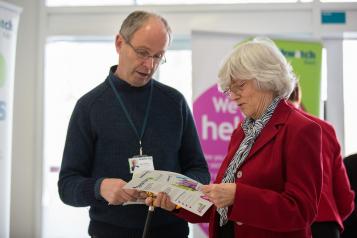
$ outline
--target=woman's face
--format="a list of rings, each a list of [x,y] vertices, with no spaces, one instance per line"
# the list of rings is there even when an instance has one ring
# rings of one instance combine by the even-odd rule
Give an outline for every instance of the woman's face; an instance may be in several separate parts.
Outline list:
[[[233,79],[231,85],[229,89],[229,96],[231,100],[236,102],[241,111],[245,116],[250,118],[257,119],[262,115],[268,106],[269,106],[273,99],[273,92],[260,89],[257,84],[257,80],[247,80]]]

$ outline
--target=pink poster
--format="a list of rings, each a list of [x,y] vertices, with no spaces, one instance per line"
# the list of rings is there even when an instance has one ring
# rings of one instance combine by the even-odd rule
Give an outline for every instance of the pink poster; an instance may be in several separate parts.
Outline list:
[[[215,179],[219,168],[226,154],[231,134],[234,129],[243,118],[242,114],[239,110],[235,102],[231,101],[221,92],[219,92],[216,84],[215,84],[199,95],[193,103],[193,112],[197,129],[204,154],[208,164],[212,183]],[[201,229],[208,235],[208,224],[200,224]]]

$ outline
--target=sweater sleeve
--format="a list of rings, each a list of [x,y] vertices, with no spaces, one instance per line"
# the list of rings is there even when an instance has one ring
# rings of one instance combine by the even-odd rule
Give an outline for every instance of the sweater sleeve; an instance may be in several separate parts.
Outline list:
[[[94,154],[94,141],[94,137],[91,128],[89,109],[87,108],[79,101],[76,105],[71,117],[69,124],[59,176],[58,187],[59,194],[61,199],[65,204],[77,207],[89,206],[96,201],[95,189],[96,179],[91,178],[91,172]]]
[[[210,180],[210,175],[208,169],[207,163],[204,157],[199,140],[197,132],[191,112],[186,102],[183,100],[182,110],[184,125],[181,146],[179,153],[180,165],[182,169],[182,173],[187,176],[204,184],[208,184]]]

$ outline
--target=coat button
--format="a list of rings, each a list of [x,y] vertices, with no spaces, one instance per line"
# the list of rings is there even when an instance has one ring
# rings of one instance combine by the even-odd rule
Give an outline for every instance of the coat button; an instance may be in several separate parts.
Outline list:
[[[238,171],[237,174],[237,178],[241,178],[242,176],[242,171]]]

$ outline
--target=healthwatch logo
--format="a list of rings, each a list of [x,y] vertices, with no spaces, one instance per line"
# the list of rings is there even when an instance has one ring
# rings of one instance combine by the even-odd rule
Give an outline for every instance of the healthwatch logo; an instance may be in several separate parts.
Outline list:
[[[5,80],[6,73],[5,72],[6,68],[5,65],[5,61],[4,57],[0,54],[0,88],[2,88],[4,84]]]
[[[0,19],[0,28],[3,29],[10,31],[12,31],[13,27],[13,25],[11,21],[12,20],[8,20]]]
[[[307,63],[311,63],[315,62],[316,58],[316,53],[310,50],[290,50],[280,49],[283,54],[286,58],[292,58],[305,60],[303,61]]]

